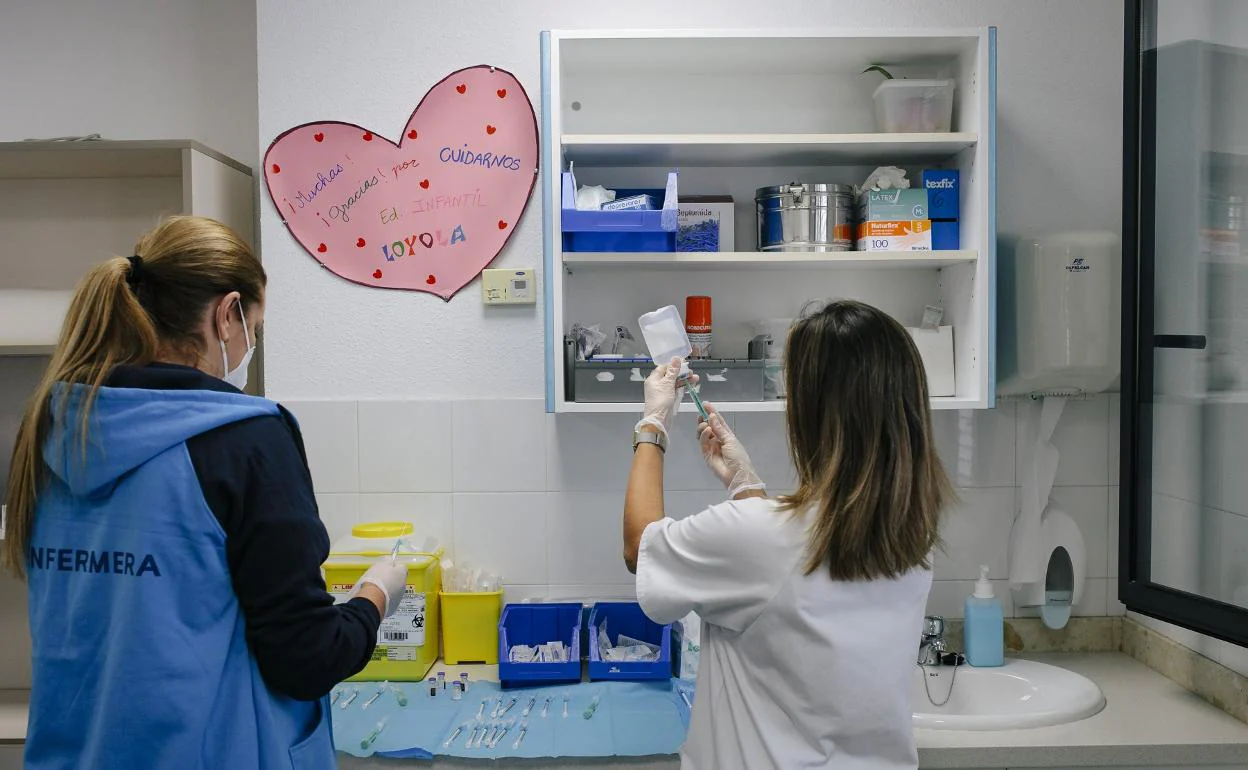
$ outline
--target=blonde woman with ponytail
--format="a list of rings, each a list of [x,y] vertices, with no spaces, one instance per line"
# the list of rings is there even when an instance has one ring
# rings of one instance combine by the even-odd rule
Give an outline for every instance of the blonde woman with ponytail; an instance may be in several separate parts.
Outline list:
[[[243,394],[250,359],[264,319],[266,274],[249,246],[227,227],[207,218],[174,216],[141,238],[132,256],[111,258],[90,271],[75,292],[55,353],[19,427],[7,488],[8,529],[2,552],[3,567],[29,582],[33,679],[26,756],[26,768],[335,768],[326,697],[335,683],[361,670],[373,652],[380,620],[397,606],[407,574],[404,565],[378,565],[362,578],[351,601],[335,605],[318,570],[328,553],[328,535],[318,516],[299,429],[291,415],[272,401]]]

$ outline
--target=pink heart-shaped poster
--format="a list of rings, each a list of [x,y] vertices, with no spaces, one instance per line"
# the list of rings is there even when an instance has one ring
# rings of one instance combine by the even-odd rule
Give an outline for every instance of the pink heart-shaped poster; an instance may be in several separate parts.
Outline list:
[[[271,198],[291,234],[313,258],[340,277],[363,285],[429,292],[447,300],[479,274],[503,248],[521,218],[535,184],[538,165],[538,140],[535,113],[523,87],[510,72],[481,64],[452,73],[430,89],[408,119],[397,143],[365,127],[334,121],[305,124],[284,132],[269,146],[264,159],[264,177]]]

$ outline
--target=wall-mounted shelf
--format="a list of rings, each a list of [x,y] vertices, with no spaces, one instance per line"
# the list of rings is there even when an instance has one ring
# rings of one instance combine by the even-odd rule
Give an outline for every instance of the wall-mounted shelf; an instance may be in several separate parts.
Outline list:
[[[861,270],[905,268],[934,269],[975,262],[979,256],[976,250],[952,251],[840,252],[811,253],[807,252],[688,252],[642,253],[613,252],[599,253],[564,253],[563,264],[568,268],[599,268],[691,269],[702,268],[767,270],[780,269],[846,269]]]
[[[744,358],[755,320],[796,317],[811,299],[855,298],[874,304],[912,327],[919,324],[925,305],[939,305],[954,331],[955,397],[932,399],[934,409],[989,408],[994,402],[993,361],[996,227],[995,212],[995,30],[983,28],[964,30],[838,31],[616,30],[551,31],[542,34],[542,106],[547,406],[555,412],[637,412],[638,403],[576,403],[565,388],[564,336],[574,324],[635,327],[638,315],[670,303],[682,308],[686,296],[705,293],[714,299],[714,355]],[[756,189],[796,181],[854,185],[880,164],[903,166],[915,181],[921,169],[957,169],[961,176],[961,250],[917,252],[756,252]],[[578,183],[618,189],[657,188],[670,170],[679,169],[679,194],[732,196],[736,252],[592,253],[562,251],[560,172],[574,165]],[[882,61],[900,76],[950,78],[956,82],[951,133],[875,133],[873,93],[880,80],[862,69]],[[726,411],[782,411],[783,401],[717,404]]]
[[[237,161],[195,141],[123,140],[99,140],[94,141],[60,142],[52,141],[0,142],[0,179],[64,179],[176,177],[183,175],[184,151],[192,151],[249,176],[252,170]]]
[[[62,321],[68,309],[73,293],[69,291],[0,289],[0,355],[51,355],[57,342]]]
[[[913,161],[942,161],[975,145],[979,138],[973,133],[905,134],[854,133],[850,134],[564,134],[563,141],[565,161],[583,164],[611,166],[621,165],[738,166],[816,166],[851,162],[857,164],[902,164]]]
[[[91,267],[112,256],[131,254],[138,237],[166,215],[189,214],[209,216],[227,223],[251,243],[254,231],[252,174],[246,166],[194,141],[98,141],[72,142],[0,142],[0,210],[4,211],[0,249],[0,346],[0,355],[48,355],[54,348],[73,288]]]

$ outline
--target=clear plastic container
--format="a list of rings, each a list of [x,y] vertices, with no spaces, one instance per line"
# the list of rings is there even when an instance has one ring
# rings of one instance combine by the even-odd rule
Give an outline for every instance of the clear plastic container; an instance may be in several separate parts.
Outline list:
[[[951,132],[953,99],[955,81],[951,79],[927,80],[892,79],[881,82],[874,94],[876,131],[888,133]]]
[[[686,361],[692,352],[692,347],[688,337],[685,325],[677,308],[670,305],[643,315],[639,318],[639,326],[652,359],[657,364],[666,364],[676,357]]]

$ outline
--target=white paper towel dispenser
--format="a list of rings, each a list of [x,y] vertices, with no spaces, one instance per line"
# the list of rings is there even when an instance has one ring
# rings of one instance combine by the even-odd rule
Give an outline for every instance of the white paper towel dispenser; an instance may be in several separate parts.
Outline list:
[[[1068,397],[1099,393],[1113,384],[1120,371],[1121,250],[1116,235],[1106,232],[1073,232],[1020,241],[1011,259],[1002,261],[1000,295],[999,395],[1033,396],[1021,405],[1023,461],[1020,483],[1022,498],[1010,540],[1010,582],[1017,607],[1038,607],[1044,623],[1051,628],[1063,628],[1082,596],[1087,565],[1085,540],[1075,520],[1049,500],[1060,456],[1051,439]]]
[[[1116,380],[1120,371],[1121,285],[1121,250],[1117,236],[1106,232],[1073,232],[1019,241],[1012,258],[1002,260],[999,300],[1000,341],[998,377],[998,395],[1076,394],[1102,392]]]

